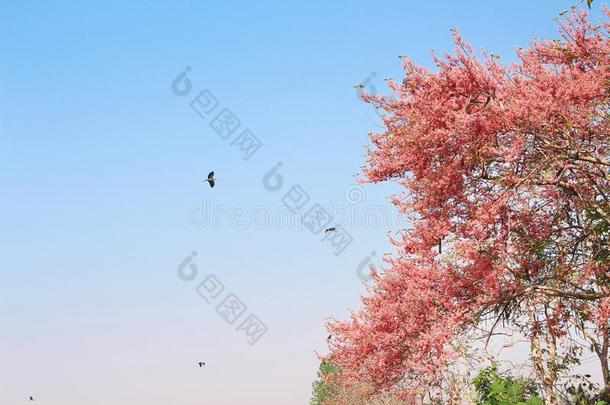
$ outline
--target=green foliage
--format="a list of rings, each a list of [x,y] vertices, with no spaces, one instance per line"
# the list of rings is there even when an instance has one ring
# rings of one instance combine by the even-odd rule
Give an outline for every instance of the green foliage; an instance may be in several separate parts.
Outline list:
[[[606,405],[607,403],[599,398],[599,395],[595,392],[597,391],[592,383],[581,383],[577,386],[571,385],[573,386],[568,387],[567,392],[570,395],[571,399],[570,403],[576,405]]]
[[[330,399],[335,395],[337,388],[331,381],[324,381],[324,376],[335,374],[338,372],[338,367],[331,363],[322,360],[318,373],[318,379],[313,384],[313,393],[310,401],[310,405],[322,405],[326,401]]]
[[[538,391],[536,385],[532,382],[526,379],[518,379],[511,376],[503,376],[498,372],[496,363],[481,370],[473,380],[477,395],[477,405],[543,405],[543,401],[538,395]]]

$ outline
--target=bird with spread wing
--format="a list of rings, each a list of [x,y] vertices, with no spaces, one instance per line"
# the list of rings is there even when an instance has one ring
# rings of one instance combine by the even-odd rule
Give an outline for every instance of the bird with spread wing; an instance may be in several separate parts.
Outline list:
[[[217,179],[214,177],[215,175],[214,171],[212,171],[208,174],[207,179],[202,180],[205,182],[208,182],[211,188],[213,188],[215,184],[215,182],[219,179]]]

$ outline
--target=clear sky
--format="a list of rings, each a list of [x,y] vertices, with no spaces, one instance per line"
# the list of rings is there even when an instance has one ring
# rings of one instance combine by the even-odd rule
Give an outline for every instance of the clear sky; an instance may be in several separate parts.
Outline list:
[[[358,99],[354,84],[366,81],[368,91],[384,92],[383,78],[400,76],[400,54],[430,67],[429,51],[451,48],[449,29],[458,27],[466,40],[511,61],[514,46],[526,46],[532,37],[555,37],[553,15],[572,3],[565,1],[279,1],[237,2],[175,1],[103,2],[2,0],[0,6],[0,230],[0,404],[23,404],[31,394],[42,404],[72,405],[307,404],[318,364],[314,351],[325,349],[324,320],[330,316],[345,317],[348,309],[357,307],[362,288],[357,266],[374,250],[373,263],[390,250],[386,234],[404,226],[385,197],[398,189],[393,185],[354,186],[369,131],[379,129],[377,114]],[[328,240],[297,223],[300,217],[317,203],[332,212],[331,225],[341,225],[353,240],[338,256]],[[233,133],[216,133],[210,124],[226,107],[241,124]],[[218,103],[209,114],[197,115],[190,103],[206,88]],[[253,313],[268,329],[254,344],[240,325]],[[231,325],[218,313],[235,296],[246,307]],[[310,200],[291,218],[284,206],[298,200],[289,192],[297,184]],[[246,128],[263,144],[246,161],[241,146]],[[177,268],[193,251],[194,280],[182,281]],[[190,93],[183,83],[172,91],[172,81],[189,66]],[[205,279],[214,288],[208,304],[196,290]],[[212,169],[219,179],[213,190],[200,180]],[[264,175],[279,161],[282,184]],[[594,16],[600,19],[601,0],[594,1]]]

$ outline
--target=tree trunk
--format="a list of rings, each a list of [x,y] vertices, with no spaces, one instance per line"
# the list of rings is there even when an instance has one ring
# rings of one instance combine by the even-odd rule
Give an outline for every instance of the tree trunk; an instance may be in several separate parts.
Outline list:
[[[602,374],[605,386],[602,392],[602,399],[608,402],[610,399],[610,374],[608,364],[608,355],[609,335],[608,328],[603,329],[602,337],[603,341],[601,351],[598,352],[598,356],[600,360],[602,370]]]
[[[542,385],[542,389],[545,401],[545,405],[558,405],[554,390],[554,382],[552,370],[547,371],[545,368],[545,360],[542,352],[541,341],[539,336],[540,328],[537,319],[532,311],[528,311],[529,316],[532,327],[530,338],[531,349],[534,365],[534,370],[538,379]]]

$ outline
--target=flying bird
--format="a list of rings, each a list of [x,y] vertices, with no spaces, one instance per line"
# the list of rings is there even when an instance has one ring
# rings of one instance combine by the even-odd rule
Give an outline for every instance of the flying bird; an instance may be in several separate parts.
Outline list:
[[[325,229],[325,233],[332,232],[336,231],[336,227],[332,227]]]
[[[366,87],[361,83],[359,83],[353,86],[355,88],[362,88]]]
[[[200,368],[204,366],[205,366],[205,362],[200,362],[198,363]]]
[[[211,188],[213,188],[217,179],[214,178],[214,171],[212,171],[208,174],[207,179],[203,180],[204,182],[208,182]]]

